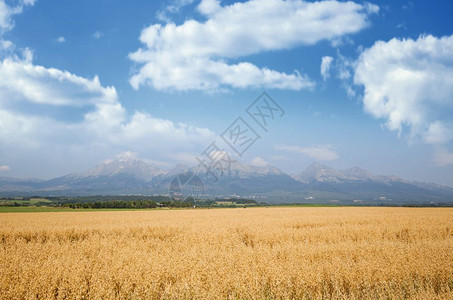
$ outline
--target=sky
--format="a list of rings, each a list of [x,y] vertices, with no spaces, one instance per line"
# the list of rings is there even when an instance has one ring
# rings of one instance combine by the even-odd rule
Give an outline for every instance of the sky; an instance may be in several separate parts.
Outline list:
[[[299,173],[315,161],[339,169],[361,167],[375,174],[395,175],[405,179],[453,186],[453,3],[449,1],[338,1],[264,0],[234,1],[204,0],[132,1],[102,0],[96,1],[0,0],[0,177],[40,178],[46,179],[84,171],[103,161],[120,157],[141,158],[163,169],[169,169],[179,163],[193,165],[212,143],[245,164],[277,167],[288,173]],[[236,126],[243,121],[257,135],[254,143],[239,155],[225,140],[225,133]],[[247,111],[248,107],[255,109],[264,91],[269,98],[267,104],[280,108],[263,128]]]

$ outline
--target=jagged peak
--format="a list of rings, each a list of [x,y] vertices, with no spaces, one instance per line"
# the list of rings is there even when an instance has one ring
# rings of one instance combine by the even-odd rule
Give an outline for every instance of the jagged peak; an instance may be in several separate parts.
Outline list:
[[[165,173],[158,168],[140,159],[133,157],[121,157],[117,159],[111,159],[107,160],[100,164],[80,174],[80,177],[89,177],[108,176],[112,176],[120,174],[128,174],[143,180],[148,181],[154,177],[158,175]]]

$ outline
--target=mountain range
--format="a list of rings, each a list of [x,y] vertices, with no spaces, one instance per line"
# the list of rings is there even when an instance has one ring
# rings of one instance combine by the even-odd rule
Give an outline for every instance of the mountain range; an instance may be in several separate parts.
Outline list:
[[[344,170],[337,170],[319,163],[314,163],[298,174],[287,174],[272,166],[252,166],[233,161],[229,167],[216,172],[217,178],[208,173],[202,166],[190,167],[181,164],[168,171],[162,170],[140,159],[129,158],[106,161],[80,174],[72,174],[48,180],[0,177],[0,196],[25,196],[29,195],[52,196],[110,195],[139,194],[145,195],[168,194],[175,182],[183,186],[182,178],[197,178],[198,186],[187,185],[186,194],[195,188],[199,189],[197,196],[210,198],[219,197],[246,197],[269,203],[324,203],[388,205],[415,204],[438,204],[453,203],[453,188],[434,184],[408,181],[394,176],[374,175],[363,169],[356,167]]]

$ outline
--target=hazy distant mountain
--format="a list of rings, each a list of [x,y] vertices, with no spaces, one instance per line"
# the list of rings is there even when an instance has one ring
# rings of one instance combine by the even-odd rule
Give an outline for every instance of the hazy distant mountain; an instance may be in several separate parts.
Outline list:
[[[217,172],[221,173],[222,177],[237,177],[242,178],[261,177],[271,175],[280,175],[284,173],[279,169],[268,165],[266,166],[258,166],[246,165],[241,163],[237,161],[234,161],[229,164],[224,164],[222,169]],[[193,172],[197,174],[202,174],[207,172],[206,167],[201,165],[197,165],[199,166],[189,169]]]
[[[391,204],[414,203],[453,203],[453,188],[427,183],[411,182],[392,176],[374,175],[363,169],[356,167],[339,171],[319,163],[314,163],[302,172],[291,176],[272,166],[252,166],[233,161],[230,166],[224,165],[224,169],[211,170],[217,175],[216,179],[203,166],[189,167],[181,164],[168,171],[164,171],[142,160],[131,158],[126,158],[106,161],[80,174],[72,174],[48,180],[0,178],[0,195],[24,195],[28,194],[49,195],[145,194],[168,194],[171,181],[179,174],[194,174],[198,176],[203,184],[203,196],[208,197],[217,197],[234,196],[255,197],[263,201],[276,203],[284,202],[343,203]]]
[[[291,188],[301,185],[287,174],[283,173],[280,169],[270,166],[253,166],[243,164],[237,161],[233,161],[230,165],[225,164],[220,168],[215,168],[208,170],[202,164],[195,167],[187,167],[180,165],[166,174],[161,175],[158,179],[153,181],[155,190],[163,193],[168,192],[168,187],[175,176],[182,173],[196,174],[202,181],[205,194],[215,196],[244,195],[248,196]]]
[[[165,172],[147,163],[142,160],[136,159],[120,159],[118,160],[109,160],[92,168],[87,171],[80,174],[80,178],[96,177],[107,176],[113,176],[123,174],[130,175],[138,179],[146,181],[151,181],[155,177],[159,175],[164,174]]]
[[[302,172],[298,174],[294,174],[293,177],[297,180],[304,183],[317,182],[342,183],[350,181],[362,181],[385,182],[401,182],[410,183],[396,176],[374,175],[367,171],[361,168],[355,167],[348,169],[338,171],[330,167],[324,165],[318,162],[315,162],[308,167]]]
[[[1,192],[22,191],[32,191],[38,189],[43,180],[35,179],[22,179],[6,177],[0,177],[0,194]]]
[[[71,174],[61,177],[49,180],[42,184],[41,190],[50,193],[65,194],[63,193],[74,194],[136,194],[151,193],[151,181],[157,177],[166,173],[158,168],[142,160],[130,158],[106,161],[80,174]]]
[[[292,176],[300,182],[307,184],[306,189],[308,199],[327,199],[345,201],[351,201],[359,203],[373,201],[374,204],[382,202],[388,203],[402,203],[453,202],[453,188],[430,183],[411,182],[395,176],[378,175],[374,175],[363,169],[356,167],[339,171],[318,163],[314,163],[301,173]]]
[[[316,162],[312,164],[304,171],[300,173],[292,176],[297,180],[304,183],[317,182],[342,182],[348,178],[341,173],[332,168],[326,166]]]

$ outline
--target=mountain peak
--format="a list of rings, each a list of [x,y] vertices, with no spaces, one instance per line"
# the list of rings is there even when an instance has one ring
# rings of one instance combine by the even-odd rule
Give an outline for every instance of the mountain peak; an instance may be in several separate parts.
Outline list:
[[[342,182],[347,178],[343,174],[332,168],[324,165],[318,162],[315,162],[308,166],[306,170],[299,174],[292,176],[297,180],[305,183],[309,183],[314,181],[323,182]]]
[[[81,174],[80,177],[90,177],[109,176],[113,176],[121,174],[127,174],[146,181],[149,181],[156,176],[164,173],[162,170],[134,157],[119,157],[118,159],[112,160],[107,160],[100,164]]]
[[[225,163],[221,165],[222,171],[223,176],[238,176],[242,178],[246,178],[263,176],[268,175],[279,175],[284,173],[281,170],[275,167],[269,165],[263,166],[256,166],[244,164],[236,160],[232,160],[229,164]],[[199,165],[190,169],[196,174],[201,174],[206,173],[206,167],[202,165]]]

